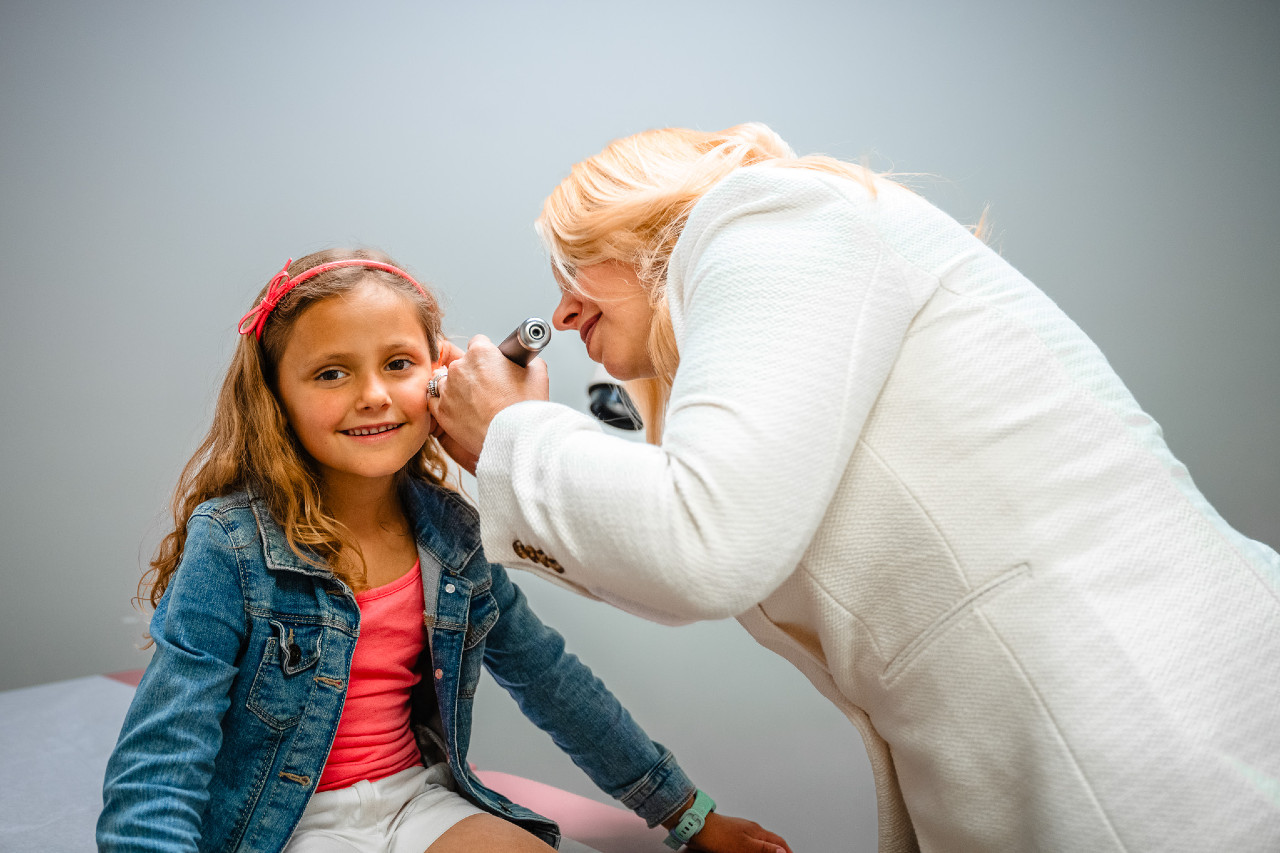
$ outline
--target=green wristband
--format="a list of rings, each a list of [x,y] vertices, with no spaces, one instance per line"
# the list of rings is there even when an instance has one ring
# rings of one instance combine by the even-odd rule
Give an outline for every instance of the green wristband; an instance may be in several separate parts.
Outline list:
[[[717,807],[715,803],[702,789],[697,789],[693,804],[684,812],[674,828],[670,830],[664,842],[670,849],[677,849],[686,844],[703,828],[707,815]]]

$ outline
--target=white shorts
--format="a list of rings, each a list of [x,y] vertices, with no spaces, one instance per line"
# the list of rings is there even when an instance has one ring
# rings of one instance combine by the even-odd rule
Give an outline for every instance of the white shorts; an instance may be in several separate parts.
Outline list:
[[[441,764],[432,768],[414,767],[373,782],[362,780],[349,787],[314,793],[283,853],[422,853],[442,835],[462,819],[485,812],[444,786],[450,782],[447,765]]]

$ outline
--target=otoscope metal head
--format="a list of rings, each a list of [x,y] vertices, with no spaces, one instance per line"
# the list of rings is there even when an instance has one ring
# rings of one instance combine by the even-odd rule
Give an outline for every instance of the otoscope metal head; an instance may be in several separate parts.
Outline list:
[[[525,367],[549,342],[551,335],[551,326],[541,318],[531,317],[522,322],[497,348],[510,360]]]

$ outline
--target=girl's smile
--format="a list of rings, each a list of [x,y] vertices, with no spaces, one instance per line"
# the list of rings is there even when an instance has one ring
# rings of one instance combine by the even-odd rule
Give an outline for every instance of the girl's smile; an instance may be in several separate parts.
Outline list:
[[[345,434],[354,437],[369,437],[382,436],[391,431],[399,428],[404,425],[401,423],[390,423],[384,424],[340,430]]]
[[[432,367],[427,337],[412,301],[374,281],[365,281],[349,292],[322,300],[306,309],[292,328],[278,367],[279,395],[293,431],[308,454],[314,459],[328,488],[390,478],[418,453],[428,439],[432,424],[427,406],[425,389]]]

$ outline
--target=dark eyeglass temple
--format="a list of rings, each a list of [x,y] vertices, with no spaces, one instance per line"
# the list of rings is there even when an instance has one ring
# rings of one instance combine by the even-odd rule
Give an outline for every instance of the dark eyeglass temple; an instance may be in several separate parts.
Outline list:
[[[637,431],[643,429],[643,421],[630,397],[621,385],[606,382],[588,385],[589,409],[592,415],[608,426],[627,431]]]

